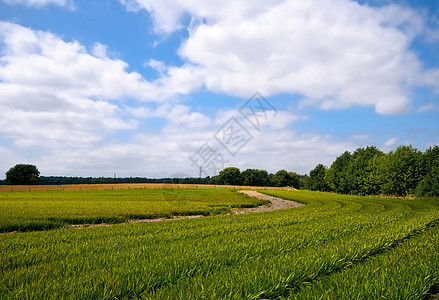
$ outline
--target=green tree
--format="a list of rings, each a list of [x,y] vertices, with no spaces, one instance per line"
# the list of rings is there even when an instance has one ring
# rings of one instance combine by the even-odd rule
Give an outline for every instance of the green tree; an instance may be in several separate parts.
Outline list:
[[[428,174],[435,168],[439,166],[439,146],[435,145],[432,149],[431,147],[424,152],[422,161],[423,163],[423,167],[424,175]]]
[[[420,182],[418,186],[416,191],[416,195],[419,196],[438,197],[439,195],[439,167],[433,167],[430,173],[427,174]]]
[[[377,154],[369,160],[369,162],[366,168],[366,173],[364,181],[364,185],[363,189],[367,195],[376,195],[381,193],[381,186],[386,182],[385,173],[386,175],[385,168],[387,158],[386,154]]]
[[[218,181],[218,175],[214,176],[213,176],[209,179],[208,184],[212,185],[216,185],[219,184]]]
[[[265,170],[251,169],[247,169],[241,173],[241,176],[242,184],[248,186],[266,186],[270,185],[270,180],[268,172]]]
[[[39,183],[39,177],[40,173],[36,166],[28,164],[18,164],[6,171],[6,178],[4,182],[5,184],[14,185],[34,185]]]
[[[351,162],[347,170],[347,178],[350,191],[351,194],[367,194],[372,193],[367,183],[369,177],[369,173],[372,171],[370,167],[370,162],[375,156],[379,155],[383,155],[384,153],[374,146],[369,146],[365,148],[359,148],[353,153],[351,158]]]
[[[318,164],[314,169],[310,171],[310,175],[306,179],[306,187],[311,190],[324,191],[328,191],[329,189],[326,183],[325,179],[325,175],[327,168],[322,164]]]
[[[302,180],[298,173],[293,172],[289,172],[290,178],[290,180],[288,186],[292,187],[296,189],[297,189],[301,188],[302,182]]]
[[[350,152],[346,151],[333,162],[330,168],[326,171],[325,176],[325,180],[330,190],[335,192],[344,194],[348,194],[350,191],[348,176],[348,169],[350,165],[351,161],[351,157],[352,157]]]
[[[427,149],[423,155],[423,166],[424,176],[418,185],[416,192],[416,196],[432,196],[436,197],[439,196],[439,146],[435,146],[435,147]]]
[[[382,169],[384,182],[381,186],[381,191],[385,194],[403,196],[410,194],[414,194],[418,185],[422,178],[423,168],[423,157],[421,152],[411,146],[399,146],[394,152],[390,152],[383,161]]]
[[[295,188],[299,188],[300,186],[300,179],[299,175],[293,172],[288,172],[285,170],[279,170],[273,175],[272,180],[272,185],[273,185],[277,187],[283,187],[290,186]]]
[[[242,185],[242,182],[241,173],[239,169],[235,167],[228,167],[219,172],[218,176],[217,177],[217,183],[223,185]]]

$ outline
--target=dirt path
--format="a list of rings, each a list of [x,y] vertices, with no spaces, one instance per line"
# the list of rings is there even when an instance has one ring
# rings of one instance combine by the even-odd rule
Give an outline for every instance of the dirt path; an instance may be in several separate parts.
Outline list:
[[[253,190],[242,190],[238,192],[248,195],[247,196],[253,197],[264,200],[268,200],[271,202],[271,206],[263,205],[258,207],[252,208],[233,208],[231,212],[233,214],[240,214],[248,212],[261,212],[277,210],[303,206],[305,204],[298,203],[294,201],[286,200],[279,198],[266,195]],[[70,225],[69,228],[76,228],[78,229],[88,227],[99,227],[110,226],[118,224],[148,223],[149,222],[174,221],[176,220],[198,218],[205,217],[202,215],[190,215],[188,216],[175,216],[172,218],[143,219],[131,220],[125,222],[113,224],[104,223],[94,224],[80,224]],[[14,231],[10,232],[0,233],[1,234],[12,234],[18,231]]]
[[[234,209],[232,213],[258,212],[270,211],[282,209],[286,209],[305,205],[294,201],[286,200],[279,198],[263,194],[253,190],[241,190],[240,193],[243,193],[249,196],[264,200],[268,200],[271,202],[271,206],[267,206],[265,205],[253,208]]]
[[[77,224],[71,225],[68,227],[73,228],[96,227],[103,227],[115,225],[120,224],[127,224],[146,223],[153,222],[172,221],[184,219],[188,219],[199,218],[204,217],[204,215],[189,215],[187,216],[174,216],[171,218],[167,218],[161,217],[163,218],[147,219],[137,219],[131,220],[124,222],[111,224],[107,223],[91,224]]]
[[[231,212],[233,214],[240,214],[248,212],[261,212],[277,210],[303,206],[303,204],[293,201],[275,197],[263,194],[253,190],[242,190],[238,192],[248,195],[247,196],[253,197],[264,200],[267,200],[271,202],[271,206],[264,205],[253,208],[233,208]],[[171,218],[143,219],[131,220],[127,222],[119,223],[117,224],[138,223],[156,222],[167,221],[172,221],[186,219],[198,218],[205,217],[202,215],[192,215],[188,216],[175,216]],[[85,224],[71,225],[70,228],[98,227],[103,226],[110,226],[113,224],[102,223],[98,224]]]

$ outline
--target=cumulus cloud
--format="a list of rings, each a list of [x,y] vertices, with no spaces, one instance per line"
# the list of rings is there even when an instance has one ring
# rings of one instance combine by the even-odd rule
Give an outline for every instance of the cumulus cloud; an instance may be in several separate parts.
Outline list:
[[[179,93],[186,93],[192,89],[192,84],[184,81],[187,76],[184,69],[168,70],[166,78],[161,78],[156,82],[148,82],[139,73],[127,71],[128,64],[120,59],[108,57],[107,46],[97,43],[88,49],[76,41],[67,42],[52,33],[34,30],[12,23],[0,22],[0,45],[1,49],[0,60],[0,135],[14,138],[16,144],[22,146],[44,145],[51,148],[60,141],[74,144],[78,142],[87,143],[99,140],[109,131],[131,129],[135,128],[137,123],[136,118],[128,118],[121,104],[127,99],[135,99],[139,101],[161,101],[172,98]],[[167,113],[171,115],[183,116],[191,124],[198,126],[208,121],[202,114],[194,112],[183,106],[177,106]]]
[[[424,85],[438,89],[438,70],[423,70],[418,58],[411,50],[411,41],[425,31],[423,20],[416,11],[394,5],[371,7],[346,0],[313,0],[301,1],[269,0],[208,2],[200,0],[119,0],[131,11],[147,9],[153,18],[156,32],[166,35],[183,28],[189,33],[187,39],[182,41],[177,53],[184,62],[177,67],[147,56],[145,66],[155,69],[159,76],[150,82],[139,73],[130,71],[127,62],[110,55],[111,49],[100,43],[87,47],[76,41],[67,41],[49,32],[35,30],[7,22],[0,22],[0,136],[5,144],[12,143],[8,150],[0,148],[0,153],[11,158],[0,168],[4,169],[21,160],[20,149],[40,151],[32,162],[40,166],[43,174],[94,176],[111,176],[115,172],[120,176],[166,176],[178,172],[199,175],[189,159],[207,140],[220,151],[222,146],[212,137],[224,123],[237,114],[237,110],[226,109],[209,116],[186,105],[178,99],[195,91],[206,90],[247,99],[257,90],[267,97],[280,94],[302,95],[301,106],[316,106],[322,109],[338,109],[356,106],[373,106],[378,113],[391,114],[407,112],[411,105],[410,92],[413,86]],[[253,138],[235,157],[227,156],[227,166],[263,168],[273,172],[283,168],[305,174],[318,163],[329,164],[344,151],[357,149],[359,141],[366,144],[370,137],[351,136],[340,142],[333,136],[319,133],[297,132],[290,129],[293,122],[307,119],[291,105],[289,109],[277,111],[276,117],[261,124],[262,131],[255,130],[243,117],[239,121],[249,126]],[[33,4],[40,3],[68,6],[73,1],[22,1],[2,0],[9,3]],[[158,128],[148,128],[150,119],[160,119]]]
[[[4,2],[11,5],[20,4],[33,7],[39,7],[39,8],[47,5],[52,4],[62,7],[65,7],[69,9],[74,10],[76,7],[73,1],[74,0],[1,0]]]
[[[195,76],[186,68],[167,68],[166,75],[152,82],[145,80],[138,72],[129,72],[127,63],[119,59],[110,57],[107,53],[107,47],[99,43],[88,49],[76,41],[66,42],[59,37],[49,32],[33,30],[16,24],[5,22],[0,22],[0,45],[2,49],[0,60],[0,76],[3,86],[11,84],[18,88],[35,88],[42,92],[53,94],[92,98],[117,99],[134,98],[141,101],[160,101],[178,98],[178,94],[186,94],[195,89],[199,85],[193,80]],[[158,69],[159,63],[152,60],[150,64]]]
[[[266,129],[262,134],[255,134],[253,139],[233,157],[220,145],[212,139],[213,127],[190,130],[185,130],[176,126],[169,126],[159,133],[146,133],[134,135],[125,143],[108,143],[101,145],[79,147],[72,151],[62,146],[53,149],[49,155],[44,155],[34,163],[42,167],[41,172],[45,174],[95,176],[112,176],[114,172],[119,176],[140,176],[161,177],[170,176],[176,173],[184,173],[193,176],[198,176],[199,169],[193,164],[189,158],[195,156],[195,152],[207,142],[219,153],[223,155],[224,163],[223,167],[236,166],[243,170],[247,168],[259,168],[274,172],[280,169],[286,169],[303,174],[307,173],[319,163],[330,165],[334,159],[346,150],[353,151],[358,145],[351,141],[336,141],[333,136],[308,133],[299,133],[288,129],[276,130]],[[206,175],[215,175],[214,171],[205,167]]]
[[[186,26],[190,36],[180,47],[179,54],[187,63],[180,68],[172,67],[172,72],[183,76],[172,76],[177,80],[186,80],[182,92],[196,88],[196,83],[201,83],[211,91],[246,96],[257,90],[268,96],[285,93],[303,95],[303,105],[316,105],[323,109],[337,109],[355,106],[373,106],[379,114],[395,114],[407,112],[411,108],[410,87],[416,84],[422,74],[422,68],[417,56],[410,50],[412,39],[426,31],[422,15],[412,9],[395,5],[372,7],[348,0],[326,0],[292,1],[282,0],[260,1],[227,1],[216,4],[199,0],[184,1],[180,0],[154,1],[150,0],[119,0],[130,10],[146,9],[152,14],[157,32],[170,33]],[[191,19],[189,24],[183,24],[188,14]]]
[[[13,84],[18,87],[33,88],[59,95],[72,95],[80,97],[99,97],[113,99],[128,97],[135,97],[141,99],[146,99],[156,96],[155,91],[151,84],[145,81],[140,74],[127,71],[128,65],[121,60],[109,58],[106,54],[105,46],[97,44],[90,51],[76,41],[66,42],[51,33],[32,30],[12,23],[0,22],[0,36],[3,40],[3,56],[1,56],[1,80],[4,85]]]
[[[28,146],[36,144],[50,146],[50,141],[74,143],[78,141],[87,142],[98,140],[104,130],[130,129],[135,125],[133,120],[124,120],[120,115],[120,107],[109,100],[127,97],[138,97],[149,88],[139,74],[126,72],[127,64],[121,61],[108,58],[105,53],[105,47],[96,44],[90,52],[77,42],[66,42],[49,33],[31,30],[15,24],[0,22],[1,55],[0,60],[0,135],[12,137],[17,145]]]

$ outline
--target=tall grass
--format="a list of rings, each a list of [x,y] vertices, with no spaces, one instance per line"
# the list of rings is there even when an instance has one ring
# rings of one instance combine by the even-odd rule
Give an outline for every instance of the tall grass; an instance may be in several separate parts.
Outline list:
[[[268,299],[282,298],[313,299],[375,299],[382,297],[393,299],[417,299],[426,293],[426,289],[438,282],[439,259],[434,250],[438,245],[439,202],[435,200],[426,201],[342,196],[331,194],[304,192],[269,191],[274,195],[306,203],[303,207],[279,211],[218,216],[171,222],[115,225],[110,227],[101,227],[7,234],[0,235],[1,254],[0,259],[0,298],[23,299]],[[346,291],[351,284],[353,291]],[[363,294],[372,286],[368,294]]]

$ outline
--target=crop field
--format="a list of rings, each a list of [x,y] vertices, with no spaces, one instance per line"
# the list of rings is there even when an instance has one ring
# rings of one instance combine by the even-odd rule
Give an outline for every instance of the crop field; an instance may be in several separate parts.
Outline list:
[[[40,230],[58,228],[78,224],[121,223],[129,220],[192,215],[204,215],[224,213],[230,212],[230,208],[247,207],[254,207],[268,202],[244,196],[229,189],[220,188],[212,190],[206,189],[167,189],[158,189],[85,190],[67,191],[0,193],[0,232]]]
[[[61,228],[42,231],[7,233],[0,234],[0,299],[424,299],[437,292],[439,285],[439,199],[410,199],[360,197],[304,191],[266,190],[260,192],[307,204],[301,207],[260,213],[224,214],[233,207],[258,205],[257,201],[229,189],[167,190],[142,190],[122,191],[33,192],[0,194],[0,210],[4,231],[11,231],[15,224],[19,230],[32,230],[25,225],[32,222],[53,222],[63,224]],[[179,205],[192,213],[203,211],[207,217],[166,222],[117,224],[106,227],[69,228],[64,225],[88,218],[139,216],[180,212]],[[148,203],[143,206],[136,202]]]

